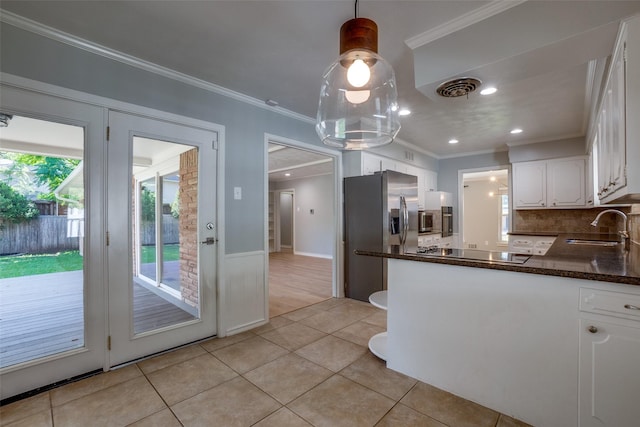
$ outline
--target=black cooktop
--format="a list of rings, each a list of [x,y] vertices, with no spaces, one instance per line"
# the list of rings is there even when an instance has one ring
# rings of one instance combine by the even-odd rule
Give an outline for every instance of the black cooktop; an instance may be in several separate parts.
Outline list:
[[[435,257],[452,258],[456,258],[492,262],[524,264],[530,257],[529,255],[524,255],[498,251],[486,251],[474,249],[458,249],[448,248],[426,247],[419,247],[415,253],[419,255]]]

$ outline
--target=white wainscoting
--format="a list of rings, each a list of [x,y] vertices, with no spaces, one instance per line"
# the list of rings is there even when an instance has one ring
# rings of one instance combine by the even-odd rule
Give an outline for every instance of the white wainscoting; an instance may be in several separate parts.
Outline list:
[[[232,335],[267,323],[269,319],[268,310],[268,298],[267,281],[265,274],[266,253],[261,251],[231,254],[225,256],[224,280],[220,294],[220,306],[224,335]]]

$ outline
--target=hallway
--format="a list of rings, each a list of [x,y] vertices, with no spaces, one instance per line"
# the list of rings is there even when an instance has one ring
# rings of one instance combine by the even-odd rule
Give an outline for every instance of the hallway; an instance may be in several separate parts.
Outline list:
[[[332,297],[332,260],[328,259],[296,255],[290,252],[273,252],[269,254],[269,314],[270,318],[323,301]]]

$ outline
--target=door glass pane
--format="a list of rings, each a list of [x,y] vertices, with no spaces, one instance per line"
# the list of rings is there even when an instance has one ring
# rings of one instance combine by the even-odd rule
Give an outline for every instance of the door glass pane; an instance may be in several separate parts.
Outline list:
[[[178,223],[179,217],[179,199],[178,199],[180,179],[178,173],[173,173],[169,175],[161,176],[162,204],[162,229],[163,243],[160,248],[161,252],[162,266],[162,283],[175,291],[180,292],[180,262],[179,227]],[[197,270],[195,274],[197,277]]]
[[[199,294],[198,230],[198,151],[196,147],[163,141],[134,137],[133,144],[134,161],[132,173],[134,184],[139,190],[133,204],[132,232],[133,273],[132,281],[134,332],[139,333],[161,328],[196,319],[200,317]]]
[[[140,244],[141,274],[154,282],[157,278],[156,271],[156,191],[155,178],[151,178],[140,183]]]
[[[18,116],[13,116],[7,127],[0,128],[0,242],[0,368],[10,366],[85,346],[84,297],[84,238],[85,234],[84,145],[84,128]]]

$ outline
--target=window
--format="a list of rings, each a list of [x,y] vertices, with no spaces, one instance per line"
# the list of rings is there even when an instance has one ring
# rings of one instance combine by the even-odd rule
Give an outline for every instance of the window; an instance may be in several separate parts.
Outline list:
[[[499,230],[500,234],[499,237],[499,241],[503,243],[508,243],[509,219],[509,205],[508,194],[500,194],[500,221]]]

